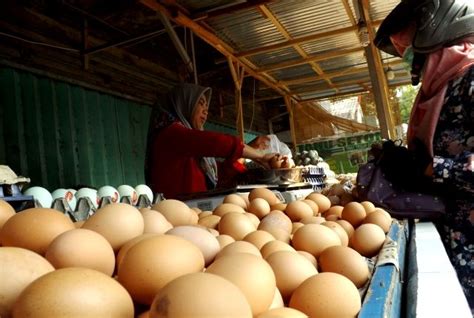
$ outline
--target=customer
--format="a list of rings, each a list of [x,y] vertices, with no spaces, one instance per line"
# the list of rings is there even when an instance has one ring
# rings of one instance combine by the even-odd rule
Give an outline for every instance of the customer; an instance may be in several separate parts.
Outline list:
[[[169,93],[163,105],[154,109],[150,121],[145,168],[145,174],[148,184],[155,193],[160,192],[168,199],[197,192],[202,192],[216,188],[228,186],[238,173],[245,171],[245,167],[241,162],[240,158],[251,159],[266,168],[270,168],[269,161],[273,155],[269,153],[265,155],[251,147],[244,144],[240,138],[222,133],[204,131],[203,127],[207,119],[209,103],[211,95],[211,89],[192,84],[179,84]],[[216,162],[214,157],[223,158],[222,162]]]
[[[413,107],[409,123],[408,138],[408,147],[417,153],[416,145],[421,144],[427,151],[428,158],[432,159],[426,167],[425,174],[431,176],[434,182],[442,184],[447,193],[455,193],[445,197],[447,204],[447,212],[438,225],[438,229],[472,310],[474,306],[474,175],[473,171],[474,127],[474,2],[470,0],[407,0],[401,2],[384,20],[377,33],[375,44],[382,50],[390,54],[402,57],[410,62],[412,67],[412,80],[415,85],[421,78],[422,84]]]

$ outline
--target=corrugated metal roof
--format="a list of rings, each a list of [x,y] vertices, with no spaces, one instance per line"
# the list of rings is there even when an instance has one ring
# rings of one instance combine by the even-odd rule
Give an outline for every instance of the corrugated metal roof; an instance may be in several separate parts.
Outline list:
[[[270,66],[271,70],[266,72],[274,81],[284,81],[300,79],[317,78],[321,70],[325,73],[332,73],[347,70],[349,74],[341,74],[331,79],[290,85],[290,90],[309,90],[312,86],[316,92],[313,96],[329,96],[336,93],[360,91],[361,85],[354,85],[349,81],[360,79],[366,86],[371,86],[368,70],[367,60],[360,40],[358,31],[350,29],[358,19],[353,0],[301,0],[297,1],[277,0],[265,4],[266,9],[260,5],[209,18],[205,21],[219,37],[227,43],[237,52],[246,52],[246,57],[257,69]],[[370,0],[369,14],[372,21],[382,20],[398,4],[400,0]],[[188,8],[211,9],[223,6],[223,1],[219,1],[209,6],[212,1],[180,0],[179,3]],[[410,77],[397,68],[397,77],[389,84],[406,81]],[[394,58],[382,52],[382,59],[386,71],[388,63],[393,64]],[[333,54],[343,50],[350,50],[355,48],[361,51],[339,56]],[[327,53],[327,58],[311,62],[311,57],[323,56]],[[364,70],[356,73],[352,71],[357,66]],[[229,2],[225,4],[242,3],[246,1]],[[298,96],[302,98],[310,96],[306,93]],[[329,87],[330,83],[336,85],[335,89]],[[323,35],[329,31],[331,35]],[[281,25],[285,30],[278,29]],[[306,62],[301,61],[309,57]],[[264,11],[270,11],[270,15]]]
[[[351,25],[350,21],[341,0],[318,1],[312,0],[302,0],[300,1],[277,1],[268,5],[270,9],[278,18],[278,19],[292,37],[298,37],[327,30],[346,27]]]

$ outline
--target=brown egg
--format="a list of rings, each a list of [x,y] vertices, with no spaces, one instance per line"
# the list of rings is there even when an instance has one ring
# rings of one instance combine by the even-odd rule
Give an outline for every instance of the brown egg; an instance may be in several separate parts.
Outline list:
[[[374,212],[375,211],[380,211],[384,213],[387,217],[388,218],[391,220],[392,218],[390,214],[391,213],[389,213],[385,210],[381,208],[375,208]]]
[[[197,220],[193,217],[193,213],[191,209],[183,202],[178,200],[168,199],[160,202],[154,205],[150,208],[159,212],[164,215],[167,220],[174,226],[183,225],[187,225],[196,224]],[[195,221],[196,223],[192,223]]]
[[[140,235],[130,240],[121,247],[117,255],[116,260],[116,264],[117,268],[119,267],[123,258],[130,248],[137,243],[147,238],[148,238],[161,235],[162,234],[150,233],[146,233],[141,235]]]
[[[319,265],[322,272],[332,272],[340,274],[348,278],[355,284],[358,289],[365,285],[369,278],[369,271],[367,263],[364,258],[356,251],[351,248],[344,246],[332,246],[322,252],[319,258]]]
[[[46,250],[45,257],[56,269],[68,267],[81,267],[93,269],[101,272],[111,277],[115,267],[115,255],[112,246],[103,236],[96,232],[85,229],[74,229],[63,233],[56,237],[51,243]]]
[[[250,202],[249,199],[249,194],[247,193],[238,193],[238,195],[242,197],[245,201],[247,205],[248,206]]]
[[[252,318],[252,312],[249,304],[243,292],[235,285],[228,280],[220,276],[206,272],[189,274],[174,279],[158,292],[151,306],[150,314],[150,318],[185,317],[227,317],[227,316],[247,318]]]
[[[325,221],[337,221],[339,218],[335,215],[330,215],[323,217],[327,220]]]
[[[262,313],[255,317],[256,318],[304,318],[308,318],[308,316],[300,311],[292,308],[287,307],[283,307],[281,308],[274,308]]]
[[[198,221],[198,224],[207,228],[217,229],[215,228],[217,228],[221,218],[220,216],[214,215],[213,216],[212,214],[202,218]]]
[[[346,232],[349,238],[349,240],[352,236],[354,232],[354,228],[348,221],[344,220],[336,220],[338,221],[334,221],[343,227],[342,228],[346,231]]]
[[[236,194],[229,194],[224,198],[223,203],[229,203],[240,206],[242,209],[246,210],[247,208],[247,203],[245,199],[240,195]]]
[[[15,247],[0,247],[0,317],[11,317],[11,312],[13,304],[23,290],[33,281],[47,273],[54,271],[54,267],[43,257],[38,254],[26,249]]]
[[[349,240],[348,234],[347,233],[341,225],[336,222],[332,221],[327,221],[320,224],[330,228],[338,235],[341,241],[341,245],[344,246],[348,246]]]
[[[199,216],[197,212],[192,209],[190,209],[191,213],[190,218],[190,225],[197,225],[199,220]]]
[[[16,213],[13,207],[7,202],[1,199],[0,200],[0,230],[6,221]]]
[[[276,285],[276,279],[271,267],[265,260],[260,257],[246,253],[238,253],[217,258],[207,269],[205,272],[219,275],[233,283],[243,292],[252,309],[253,317],[267,310],[270,306],[274,297]]]
[[[243,240],[253,244],[254,245],[260,250],[267,242],[275,240],[275,238],[269,233],[265,231],[261,230],[257,230],[255,231],[250,233],[245,236]]]
[[[371,212],[371,213],[367,215],[363,221],[364,224],[369,223],[375,224],[381,227],[384,232],[384,233],[388,233],[389,230],[392,222],[391,216],[387,216],[388,213],[385,212],[381,210],[375,210]]]
[[[284,212],[286,210],[287,204],[285,203],[281,203],[282,202],[278,203],[275,204],[271,205],[270,204],[271,210],[271,211],[276,210]]]
[[[365,207],[364,209],[363,205],[358,202],[353,201],[349,203],[344,206],[341,217],[344,220],[348,221],[355,228],[359,226],[363,221],[366,216]]]
[[[289,303],[289,307],[299,310],[311,317],[325,318],[346,317],[356,317],[361,308],[361,300],[358,289],[349,279],[342,275],[336,273],[326,272],[312,276],[303,282],[294,292]],[[336,301],[342,297],[344,301]]]
[[[300,222],[293,222],[292,225],[292,229],[291,234],[295,234],[293,233],[297,231],[295,230],[297,230],[301,227],[305,225],[304,223]]]
[[[205,263],[206,266],[211,263],[214,259],[216,255],[220,250],[220,246],[219,243],[213,234],[202,228],[195,226],[178,226],[173,228],[166,232],[166,234],[179,236],[189,241],[197,246],[201,251],[204,257]]]
[[[293,234],[292,243],[293,247],[297,250],[302,250],[308,252],[317,258],[319,257],[320,253],[330,246],[341,245],[341,242],[338,235],[334,231],[327,227],[319,224],[307,224],[300,228]]]
[[[310,261],[313,266],[317,269],[318,268],[317,263],[317,261],[315,257],[311,254],[305,251],[297,251],[299,254],[303,256]]]
[[[216,259],[228,255],[233,255],[239,253],[248,253],[256,256],[261,257],[261,254],[259,250],[256,246],[249,242],[243,241],[234,241],[229,244],[221,249],[221,251],[216,255]]]
[[[324,213],[324,217],[328,217],[330,215],[335,215],[339,218],[341,218],[344,207],[339,205],[335,205],[333,206],[332,206]]]
[[[266,188],[255,188],[250,191],[248,196],[250,203],[253,199],[258,198],[262,198],[266,200],[269,204],[270,206],[275,204],[280,203],[280,201],[274,193],[270,190]]]
[[[306,203],[302,201],[293,201],[289,203],[288,203],[287,207],[285,211],[285,212],[288,216],[293,222],[298,222],[302,219],[304,218],[313,216],[313,211],[311,207]]]
[[[307,224],[321,224],[327,221],[326,220],[324,217],[316,216],[311,216],[309,217],[301,218],[300,223]]]
[[[83,268],[64,268],[49,273],[40,277],[29,285],[21,294],[18,298],[13,307],[13,317],[36,317],[40,318],[53,317],[57,318],[66,317],[134,317],[134,306],[131,297],[123,287],[114,279],[100,272],[91,269]]]
[[[145,211],[151,210],[151,208],[149,207],[141,207],[143,208],[139,208],[139,210],[141,213]]]
[[[284,302],[280,292],[279,292],[278,288],[275,288],[275,290],[274,297],[270,306],[268,310],[276,308],[280,308],[284,307]]]
[[[293,292],[303,281],[312,276],[317,274],[318,272],[312,263],[302,255],[298,253],[294,253],[293,251],[280,251],[273,253],[265,259],[271,267],[275,275],[277,286],[284,300],[289,300]]]
[[[231,236],[236,240],[241,240],[248,234],[256,230],[256,228],[249,218],[245,214],[236,212],[230,212],[222,216],[218,226],[219,233],[223,234],[227,234]]]
[[[260,223],[260,219],[255,215],[256,214],[248,213],[247,212],[243,214],[246,216],[247,216],[255,227],[255,228],[259,228],[258,227]]]
[[[204,257],[200,249],[192,243],[180,237],[172,235],[157,235],[140,241],[133,245],[124,256],[118,268],[118,281],[125,287],[132,297],[134,301],[143,304],[151,304],[154,297],[160,289],[164,287],[167,283],[180,276],[191,273],[201,272],[204,267]]]
[[[369,201],[364,201],[360,202],[363,206],[367,214],[367,215],[374,211],[375,209],[375,207],[373,203]]]
[[[255,215],[260,219],[261,219],[270,213],[270,207],[269,203],[264,199],[262,198],[256,198],[250,201],[249,209],[248,207],[249,212]]]
[[[200,208],[196,207],[191,207],[191,210],[195,211],[198,215],[203,212]]]
[[[351,239],[351,247],[353,248],[362,255],[369,258],[377,255],[384,243],[386,237],[384,231],[377,225],[368,223],[360,225],[355,231]]]
[[[290,218],[284,213],[280,211],[276,210],[275,210],[273,211],[272,211],[261,220],[259,225],[258,228],[260,230],[265,230],[275,228],[277,228],[287,232],[290,233],[292,228],[292,223]]]
[[[137,315],[136,318],[150,318],[150,310],[147,310]]]
[[[150,233],[163,234],[174,226],[162,215],[162,214],[156,211],[152,210],[141,212],[144,220],[144,229],[143,233]]]
[[[317,192],[314,192],[310,194],[305,198],[313,201],[318,205],[319,209],[319,213],[323,213],[328,210],[331,206],[331,202],[328,197],[322,194]]]
[[[51,242],[59,235],[64,232],[75,229],[75,227],[71,219],[64,214],[56,210],[47,208],[32,208],[23,211],[12,216],[4,224],[0,233],[0,241],[2,246],[12,246],[25,248],[43,255]]]
[[[76,229],[81,228],[82,226],[85,222],[85,220],[81,221],[78,221],[74,222],[74,225]]]
[[[220,247],[221,250],[225,247],[233,242],[235,242],[235,238],[234,240],[231,236],[225,234],[221,234],[215,238],[218,240]]]
[[[213,212],[211,211],[204,211],[200,213],[198,217],[199,217],[199,220],[205,217],[213,214]]]
[[[131,239],[144,233],[144,220],[142,214],[134,207],[128,204],[122,203],[112,203],[114,204],[109,204],[99,209],[83,224],[82,228],[94,231],[102,235],[108,240],[115,252],[119,250],[121,246]]]
[[[217,230],[208,228],[204,228],[209,232],[215,237],[219,236],[220,234]]]
[[[278,251],[291,251],[295,252],[296,250],[290,245],[284,242],[277,240],[273,241],[271,241],[262,246],[261,250],[260,250],[262,257],[266,259],[268,257],[272,254]]]
[[[216,215],[221,217],[226,214],[231,212],[244,213],[246,212],[243,208],[235,204],[229,203],[223,203],[219,205],[213,210],[213,215]]]
[[[305,199],[301,201],[309,205],[313,211],[313,215],[316,216],[320,215],[319,214],[319,207],[314,201],[307,199]]]
[[[277,240],[279,240],[283,242],[288,243],[290,242],[291,234],[286,231],[279,228],[268,228],[263,230],[269,233]]]

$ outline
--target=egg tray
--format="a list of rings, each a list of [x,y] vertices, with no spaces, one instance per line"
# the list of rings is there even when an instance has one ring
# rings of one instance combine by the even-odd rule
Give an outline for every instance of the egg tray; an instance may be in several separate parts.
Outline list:
[[[241,184],[276,184],[274,185],[285,184],[298,183],[303,182],[303,173],[304,167],[294,167],[296,168],[291,168],[271,169],[267,170],[262,168],[253,168],[249,169],[244,173],[240,177],[238,183]]]

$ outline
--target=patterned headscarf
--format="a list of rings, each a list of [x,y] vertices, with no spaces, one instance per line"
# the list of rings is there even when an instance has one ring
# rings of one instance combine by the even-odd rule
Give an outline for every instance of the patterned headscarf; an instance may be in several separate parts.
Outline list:
[[[145,166],[147,167],[151,145],[149,144],[154,140],[154,136],[159,133],[162,129],[167,127],[176,121],[180,121],[186,128],[194,129],[191,125],[193,112],[200,98],[204,95],[209,105],[211,96],[211,88],[192,84],[184,83],[176,86],[171,90],[167,97],[164,105],[154,108],[150,120],[150,125],[148,135],[148,148],[146,162]],[[203,157],[200,161],[201,167],[206,175],[208,183],[211,188],[215,188],[217,181],[217,165],[214,157]]]

